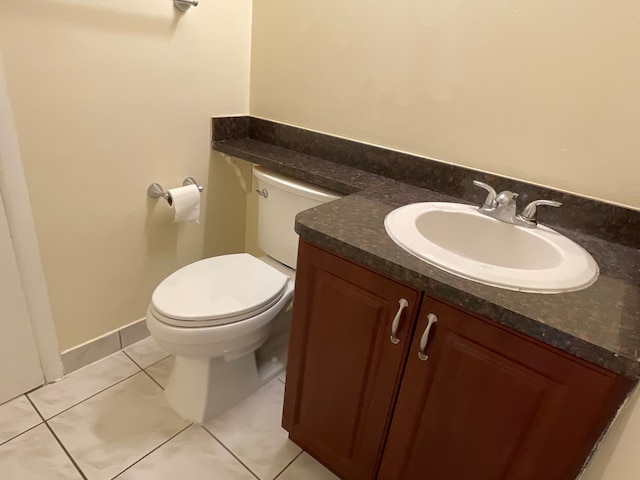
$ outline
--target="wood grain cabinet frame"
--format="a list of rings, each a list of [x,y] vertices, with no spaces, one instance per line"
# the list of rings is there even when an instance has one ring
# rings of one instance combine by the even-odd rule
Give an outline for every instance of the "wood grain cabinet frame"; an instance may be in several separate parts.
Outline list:
[[[293,440],[344,480],[574,480],[590,451],[633,384],[629,380],[508,329],[492,321],[472,315],[302,240],[300,244],[284,406],[283,425]],[[392,322],[400,310],[396,333],[397,343],[391,340]],[[432,325],[427,339],[424,332],[431,318]],[[419,356],[423,339],[424,354]],[[402,309],[401,298],[408,304]]]

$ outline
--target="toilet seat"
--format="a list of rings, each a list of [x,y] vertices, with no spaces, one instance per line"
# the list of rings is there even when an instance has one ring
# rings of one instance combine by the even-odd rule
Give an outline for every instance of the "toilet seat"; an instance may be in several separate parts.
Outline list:
[[[157,320],[170,325],[189,328],[222,325],[237,322],[257,315],[269,309],[281,299],[290,280],[286,275],[249,254],[244,253],[218,256],[198,261],[182,268],[165,279],[154,291],[150,307],[151,312]]]

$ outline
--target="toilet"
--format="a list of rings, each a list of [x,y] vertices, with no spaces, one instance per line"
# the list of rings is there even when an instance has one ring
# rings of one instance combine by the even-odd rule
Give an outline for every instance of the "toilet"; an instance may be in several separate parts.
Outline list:
[[[165,395],[171,407],[185,419],[201,424],[220,414],[273,378],[284,371],[291,305],[293,296],[298,237],[294,230],[295,215],[304,210],[338,198],[337,193],[254,166],[253,171],[258,181],[258,244],[268,257],[257,258],[247,253],[231,254],[204,259],[183,267],[166,278],[154,291],[147,311],[146,322],[151,335],[161,347],[175,356],[175,362],[165,388]]]

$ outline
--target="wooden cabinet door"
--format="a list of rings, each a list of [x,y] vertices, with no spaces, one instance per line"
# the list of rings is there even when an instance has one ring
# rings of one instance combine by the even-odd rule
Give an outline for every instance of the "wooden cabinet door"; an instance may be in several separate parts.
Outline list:
[[[420,299],[417,291],[302,241],[300,245],[284,404],[283,427],[290,432],[290,438],[335,472],[343,480],[372,480],[376,475],[400,382]],[[390,339],[392,320],[397,312],[401,298],[406,298],[408,305],[401,314],[397,336],[401,342],[394,344]]]
[[[594,443],[624,397],[630,385],[612,373],[578,360],[533,340],[425,296],[418,322],[378,478],[385,480],[567,480],[575,478]],[[425,362],[418,357],[419,342],[430,312],[438,316],[426,348],[428,358]]]

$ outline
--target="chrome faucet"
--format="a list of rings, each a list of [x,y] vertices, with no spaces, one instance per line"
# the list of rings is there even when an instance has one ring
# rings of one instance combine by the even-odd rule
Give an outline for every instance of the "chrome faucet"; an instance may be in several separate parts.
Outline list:
[[[495,189],[486,183],[474,180],[473,184],[481,188],[485,189],[488,193],[483,204],[479,208],[479,212],[507,223],[533,228],[537,226],[537,221],[536,214],[538,206],[551,206],[558,207],[562,205],[560,202],[548,200],[537,200],[530,203],[522,210],[521,214],[517,214],[516,198],[518,197],[518,193],[513,192],[506,190],[496,194]]]
[[[521,214],[517,215],[516,219],[518,223],[528,227],[533,227],[537,226],[537,220],[536,215],[538,206],[548,206],[559,207],[563,204],[560,202],[550,200],[546,200],[537,200],[530,203],[522,210]]]
[[[487,196],[483,204],[478,210],[486,212],[491,212],[495,210],[496,206],[496,200],[497,194],[494,188],[487,184],[478,180],[474,180],[473,184],[484,189],[488,192]]]

